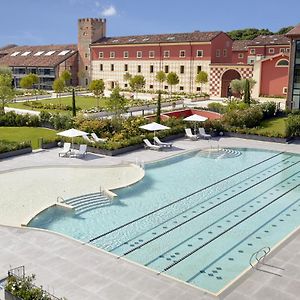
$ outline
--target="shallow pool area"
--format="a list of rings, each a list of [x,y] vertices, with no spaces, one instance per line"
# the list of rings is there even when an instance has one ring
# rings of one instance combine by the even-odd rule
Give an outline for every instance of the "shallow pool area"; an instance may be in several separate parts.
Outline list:
[[[116,190],[118,199],[98,207],[91,205],[90,209],[71,211],[59,208],[52,208],[45,211],[32,220],[29,226],[43,228],[62,233],[101,248],[155,270],[214,293],[219,292],[249,267],[249,260],[252,254],[263,247],[273,247],[299,226],[300,206],[300,155],[290,153],[248,149],[209,149],[202,151],[193,152],[146,165],[146,176],[139,182],[129,187]],[[87,201],[92,198],[86,197]]]

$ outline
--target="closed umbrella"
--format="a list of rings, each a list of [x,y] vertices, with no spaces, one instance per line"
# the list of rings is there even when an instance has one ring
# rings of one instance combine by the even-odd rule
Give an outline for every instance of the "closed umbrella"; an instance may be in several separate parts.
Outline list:
[[[154,137],[156,132],[157,131],[170,129],[170,127],[165,126],[161,124],[154,122],[144,125],[140,126],[139,128],[154,132]]]
[[[72,138],[72,149],[73,147],[73,141],[74,137],[78,137],[86,135],[88,135],[88,133],[83,131],[81,131],[73,128],[59,133],[56,134],[58,135],[66,137]]]
[[[196,133],[196,123],[198,122],[202,122],[207,120],[208,118],[195,114],[192,115],[183,119],[185,121],[195,122],[194,123],[194,129]]]

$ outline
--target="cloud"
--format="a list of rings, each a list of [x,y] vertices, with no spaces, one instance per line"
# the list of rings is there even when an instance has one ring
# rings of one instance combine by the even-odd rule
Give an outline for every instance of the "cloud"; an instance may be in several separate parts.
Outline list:
[[[95,1],[95,5],[96,7],[100,7],[100,2],[99,1]]]
[[[112,5],[110,5],[110,6],[104,9],[101,13],[101,15],[103,15],[105,17],[113,16],[117,14],[116,8]]]

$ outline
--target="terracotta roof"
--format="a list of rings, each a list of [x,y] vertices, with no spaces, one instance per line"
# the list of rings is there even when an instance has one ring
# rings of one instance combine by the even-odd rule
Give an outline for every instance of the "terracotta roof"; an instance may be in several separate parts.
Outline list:
[[[9,49],[18,46],[15,44],[9,44],[7,45],[6,45],[2,47],[0,47],[0,52],[5,51],[3,50],[7,50]],[[4,52],[8,52],[6,51]]]
[[[288,38],[284,35],[260,35],[252,40],[250,44],[249,42],[249,46],[258,46],[275,45],[289,45],[290,43]]]
[[[107,37],[103,38],[92,44],[93,45],[104,45],[109,44],[107,45],[124,44],[138,44],[161,43],[196,42],[209,42],[215,38],[215,37],[221,33],[221,31],[205,32],[196,31],[191,33],[174,33],[168,34],[146,35],[127,36],[115,37]]]
[[[251,40],[234,40],[233,43],[232,47],[232,51],[247,51],[248,47],[248,45],[253,41]]]
[[[0,58],[2,53],[6,55],[0,59],[0,66],[23,67],[27,66],[42,67],[53,67],[59,64],[64,61],[71,56],[77,51],[77,45],[72,44],[68,45],[55,45],[33,46],[18,46],[4,50],[0,51]]]
[[[290,37],[295,36],[300,36],[300,24],[299,24],[296,26],[288,32],[287,31],[286,36]]]

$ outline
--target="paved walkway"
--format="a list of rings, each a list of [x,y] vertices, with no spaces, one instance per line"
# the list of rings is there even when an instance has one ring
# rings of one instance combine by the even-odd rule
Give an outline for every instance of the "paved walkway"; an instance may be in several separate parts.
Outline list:
[[[116,258],[110,254],[66,237],[54,233],[28,228],[16,228],[0,226],[0,278],[6,275],[7,269],[21,265],[26,265],[27,274],[35,273],[37,277],[37,284],[42,285],[51,292],[60,297],[66,296],[68,300],[85,299],[113,300],[118,299],[130,300],[141,299],[173,300],[180,299],[203,300],[216,299],[200,290],[173,279],[155,273],[131,262]],[[261,142],[231,138],[222,138],[217,140],[192,142],[183,139],[176,141],[174,150],[162,152],[140,150],[117,157],[99,157],[85,161],[76,159],[58,159],[57,149],[36,153],[0,161],[0,171],[30,166],[69,165],[103,166],[114,165],[127,161],[142,160],[146,162],[160,159],[194,149],[217,147],[245,147],[270,149],[300,153],[300,144],[281,144]],[[280,250],[277,250],[269,260],[269,263],[285,268],[281,277],[256,271],[251,273],[224,298],[228,300],[269,300],[298,300],[300,293],[300,234],[295,234],[293,239]]]

